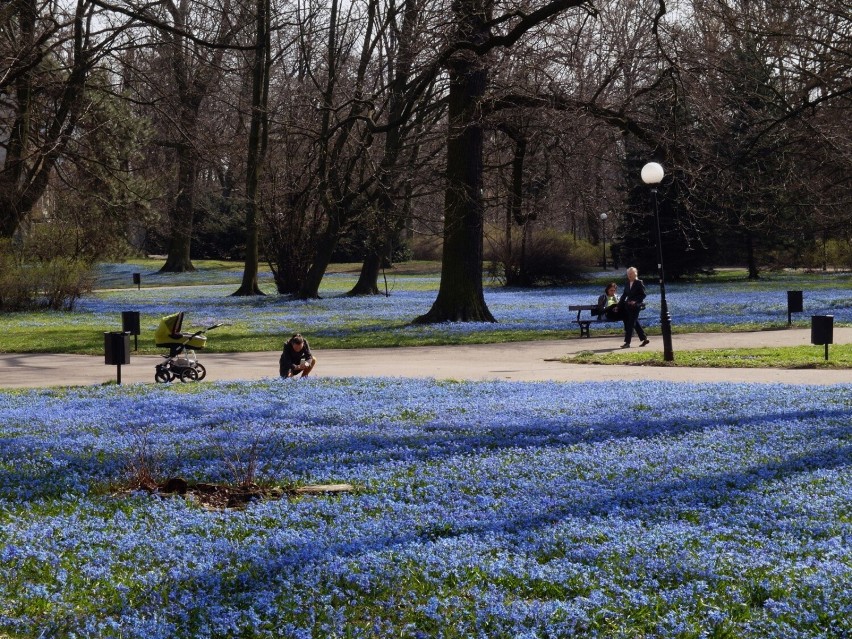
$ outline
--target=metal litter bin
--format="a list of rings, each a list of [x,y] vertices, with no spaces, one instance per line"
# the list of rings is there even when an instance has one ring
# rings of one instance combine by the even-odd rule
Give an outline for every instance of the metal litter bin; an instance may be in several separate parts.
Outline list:
[[[122,331],[134,336],[134,350],[138,350],[138,337],[141,332],[140,327],[140,312],[136,311],[122,311]]]
[[[833,343],[833,315],[818,315],[811,318],[811,343],[815,345],[825,345],[825,359],[828,360],[828,345]]]
[[[117,365],[117,383],[121,385],[121,365],[130,363],[130,348],[129,333],[123,332],[104,332],[104,341],[105,365]]]
[[[788,325],[792,325],[792,313],[796,312],[799,313],[803,312],[803,291],[787,291],[788,319]]]

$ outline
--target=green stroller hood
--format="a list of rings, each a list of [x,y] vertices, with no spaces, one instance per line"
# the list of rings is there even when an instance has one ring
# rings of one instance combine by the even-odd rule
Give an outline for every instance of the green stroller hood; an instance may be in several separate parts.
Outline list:
[[[155,332],[155,345],[159,347],[171,347],[177,345],[183,345],[187,348],[191,348],[200,349],[205,347],[207,339],[206,335],[202,334],[184,333],[181,332],[184,316],[184,312],[179,312],[162,318],[158,327]]]

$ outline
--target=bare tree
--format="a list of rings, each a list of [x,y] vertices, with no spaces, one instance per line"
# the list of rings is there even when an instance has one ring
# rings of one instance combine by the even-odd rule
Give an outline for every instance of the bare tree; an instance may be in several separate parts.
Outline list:
[[[205,140],[202,107],[219,86],[223,75],[222,63],[226,50],[233,44],[241,22],[230,0],[223,0],[215,5],[195,3],[188,0],[162,0],[153,4],[128,3],[123,9],[152,28],[152,38],[148,46],[148,69],[136,69],[141,75],[135,85],[141,92],[135,99],[149,105],[149,112],[158,126],[159,135],[155,143],[172,152],[176,170],[173,201],[168,208],[167,256],[161,272],[180,272],[194,270],[191,260],[191,248],[198,179],[203,159],[211,150],[209,146],[210,135]]]
[[[791,248],[813,242],[818,233],[827,232],[849,198],[852,179],[841,167],[848,166],[852,137],[838,129],[836,115],[848,110],[852,96],[852,73],[850,13],[846,3],[781,2],[777,0],[719,3],[694,0],[694,19],[688,24],[671,24],[667,34],[680,90],[677,111],[690,117],[689,136],[670,131],[667,137],[670,148],[678,150],[683,185],[687,185],[690,196],[681,210],[704,225],[715,225],[716,232],[743,246],[750,277],[758,277],[761,250],[766,260],[772,250]]]
[[[248,140],[245,212],[246,243],[244,269],[241,286],[233,295],[262,295],[258,282],[259,260],[259,238],[258,215],[259,201],[258,182],[265,163],[266,151],[268,144],[268,112],[271,57],[270,20],[270,0],[255,0],[255,45],[252,75],[251,123]]]
[[[0,138],[4,150],[0,172],[0,237],[11,237],[37,204],[44,193],[54,169],[69,144],[85,104],[85,88],[91,72],[108,52],[122,28],[96,19],[97,6],[86,0],[78,0],[74,3],[42,3],[35,0],[17,0],[0,5],[0,52],[5,63],[0,75]]]
[[[271,230],[272,244],[267,243],[279,292],[295,294],[303,298],[315,297],[341,231],[353,216],[359,195],[357,190],[349,187],[362,165],[366,149],[371,142],[369,130],[363,125],[364,114],[369,105],[362,97],[370,53],[375,46],[372,17],[362,20],[358,13],[360,6],[349,4],[342,12],[339,0],[333,0],[327,8],[306,4],[298,15],[298,38],[288,75],[282,85],[291,89],[288,94],[278,93],[280,119],[274,122],[276,130],[272,135],[285,147],[290,147],[295,153],[274,153],[280,168],[272,168],[269,177],[278,194],[265,215]],[[360,61],[354,62],[352,53],[360,38],[361,46]],[[371,17],[377,2],[369,0],[366,10]],[[292,135],[299,143],[287,140]],[[357,66],[353,74],[353,61]]]
[[[386,245],[401,217],[393,211],[404,188],[401,167],[412,159],[410,132],[427,130],[419,109],[431,103],[432,77],[415,85],[409,81],[415,57],[415,29],[425,4],[412,0],[403,3],[367,0],[363,3],[330,3],[327,12],[318,10],[301,15],[298,48],[286,81],[291,90],[280,98],[274,136],[278,143],[296,151],[283,154],[276,150],[270,177],[280,195],[274,198],[267,216],[273,241],[268,250],[276,257],[274,266],[279,292],[315,298],[339,238],[353,230],[373,234],[376,246]],[[375,259],[366,259],[364,280],[376,280]]]

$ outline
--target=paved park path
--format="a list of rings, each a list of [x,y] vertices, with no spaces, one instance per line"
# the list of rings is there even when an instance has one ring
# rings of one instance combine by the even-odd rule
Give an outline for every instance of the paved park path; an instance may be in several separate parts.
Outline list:
[[[612,366],[565,364],[558,359],[582,351],[609,352],[619,350],[622,340],[618,335],[596,336],[591,337],[544,341],[460,346],[439,346],[351,350],[345,349],[314,350],[319,361],[314,376],[336,377],[359,376],[426,377],[480,380],[487,379],[515,380],[598,381],[661,380],[684,382],[733,382],[819,384],[852,384],[852,370],[810,370]],[[116,380],[117,367],[105,365],[103,356],[35,354],[0,354],[0,388],[94,385]],[[678,350],[738,347],[810,345],[810,328],[738,333],[699,333],[673,335],[673,346],[676,360]],[[208,372],[206,380],[252,380],[278,376],[279,351],[248,353],[217,354],[200,351],[197,356]],[[162,359],[157,355],[131,355],[131,363],[121,367],[122,384],[153,383],[155,364]],[[852,344],[852,328],[834,327],[834,344]],[[646,350],[662,352],[661,336],[652,336]],[[824,358],[824,346],[813,346],[815,362]]]

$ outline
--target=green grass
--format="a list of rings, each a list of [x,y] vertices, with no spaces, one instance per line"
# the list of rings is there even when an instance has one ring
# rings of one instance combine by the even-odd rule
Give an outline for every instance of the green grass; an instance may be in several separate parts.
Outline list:
[[[546,340],[561,340],[575,338],[577,332],[572,327],[562,331],[525,331],[494,329],[464,335],[440,334],[433,336],[400,335],[393,331],[394,326],[383,326],[370,330],[361,330],[343,335],[331,337],[318,335],[310,337],[311,347],[317,349],[346,349],[499,343]],[[103,355],[103,333],[107,328],[93,321],[85,324],[40,326],[36,332],[30,327],[23,327],[11,324],[5,325],[0,336],[0,353],[42,353]],[[283,338],[280,333],[257,333],[236,324],[218,328],[211,332],[207,353],[259,352],[277,350]],[[132,352],[141,355],[162,354],[163,349],[154,346],[150,336],[141,335],[138,340],[138,349]],[[134,338],[130,336],[131,350],[135,345]]]
[[[164,259],[142,258],[127,259],[123,264],[141,275],[141,287],[146,288],[211,284],[213,279],[219,284],[239,286],[242,280],[243,263],[220,260],[193,260],[196,271],[177,274],[160,274],[159,270],[163,265]],[[395,279],[400,278],[424,276],[439,276],[441,268],[440,263],[432,261],[411,261],[394,265],[379,276],[379,288],[383,290],[386,277],[389,289],[393,286]],[[97,285],[97,289],[124,289],[137,287],[127,273],[106,278]],[[361,263],[338,263],[328,266],[327,275],[349,274],[357,276],[361,269]],[[270,270],[267,264],[261,263],[259,267],[259,275],[268,275]],[[275,294],[274,284],[262,287],[270,294]],[[265,283],[272,283],[271,279],[265,279]]]
[[[98,355],[103,353],[103,332],[116,329],[115,325],[91,314],[41,311],[0,315],[0,353],[68,353]],[[310,338],[313,347],[322,349],[496,343],[553,339],[560,340],[577,338],[577,330],[572,324],[566,323],[565,330],[508,330],[500,325],[467,333],[414,334],[403,330],[404,322],[377,322],[373,325],[356,324],[343,317],[338,325],[339,335],[312,334]],[[122,299],[133,286],[129,272],[138,270],[142,275],[142,288],[175,287],[175,299],[180,299],[187,287],[222,285],[222,295],[227,297],[231,285],[238,287],[242,272],[242,263],[211,260],[195,260],[196,272],[165,276],[157,274],[163,259],[130,259],[123,267],[106,275],[99,284],[99,297]],[[218,353],[277,350],[283,336],[274,329],[261,331],[239,321],[218,328],[212,333],[207,352]],[[437,291],[441,263],[428,261],[413,261],[395,265],[379,278],[379,286],[383,291],[386,283],[388,291]],[[786,322],[773,326],[751,322],[732,324],[687,324],[679,321],[674,327],[674,333],[759,331],[787,327]],[[332,264],[322,291],[326,295],[339,295],[355,280],[361,264]],[[794,287],[839,286],[843,283],[832,277],[826,282],[812,274],[796,271],[767,274],[763,282],[781,280]],[[143,335],[137,340],[131,339],[131,344],[138,343],[138,354],[160,354],[162,349],[154,347],[148,328],[156,326],[160,317],[142,313]],[[717,273],[697,279],[701,281],[724,281],[739,282],[745,287],[763,284],[748,282],[744,269],[720,269]],[[586,285],[598,278],[605,280],[622,278],[623,270],[617,270],[583,281]],[[621,330],[614,325],[603,329],[594,328],[596,334],[617,334]],[[275,296],[274,285],[268,275],[262,280],[264,290]],[[832,356],[829,366],[847,366]],[[807,328],[808,322],[801,320],[794,322],[794,327]],[[813,365],[811,356],[804,356],[805,363],[792,365]],[[763,360],[777,363],[780,357],[770,356]],[[678,365],[687,360],[679,353]],[[750,356],[743,361],[756,361]],[[262,264],[263,273],[269,269]]]
[[[106,326],[97,318],[84,315],[45,311],[22,314],[0,320],[0,353],[45,353],[101,355],[103,351],[103,331],[115,330],[116,326]],[[567,324],[565,330],[507,330],[496,324],[493,329],[486,329],[466,334],[410,335],[394,330],[404,327],[403,323],[378,325],[373,328],[362,327],[336,336],[311,335],[310,340],[312,348],[327,349],[348,349],[500,343],[530,341],[574,339],[578,337],[577,328]],[[234,323],[211,330],[209,344],[204,352],[213,353],[261,352],[277,349],[282,337],[279,332],[260,333],[240,323]],[[765,325],[745,323],[736,325],[682,325],[675,328],[675,333],[700,332],[735,332],[769,330]],[[131,336],[131,349],[138,342],[137,354],[162,354],[162,348],[155,347],[149,334],[142,334],[136,342]],[[141,326],[156,325],[159,317],[141,315]],[[622,332],[619,328],[595,330],[596,335],[616,335]],[[793,325],[802,328],[808,327],[804,322]]]
[[[687,350],[677,351],[673,362],[664,362],[662,352],[637,352],[595,353],[586,351],[562,360],[568,363],[589,364],[655,366],[703,367],[718,368],[785,368],[789,369],[820,368],[852,368],[852,345],[829,345],[829,359],[825,361],[825,350],[823,346],[768,347],[754,348]]]

